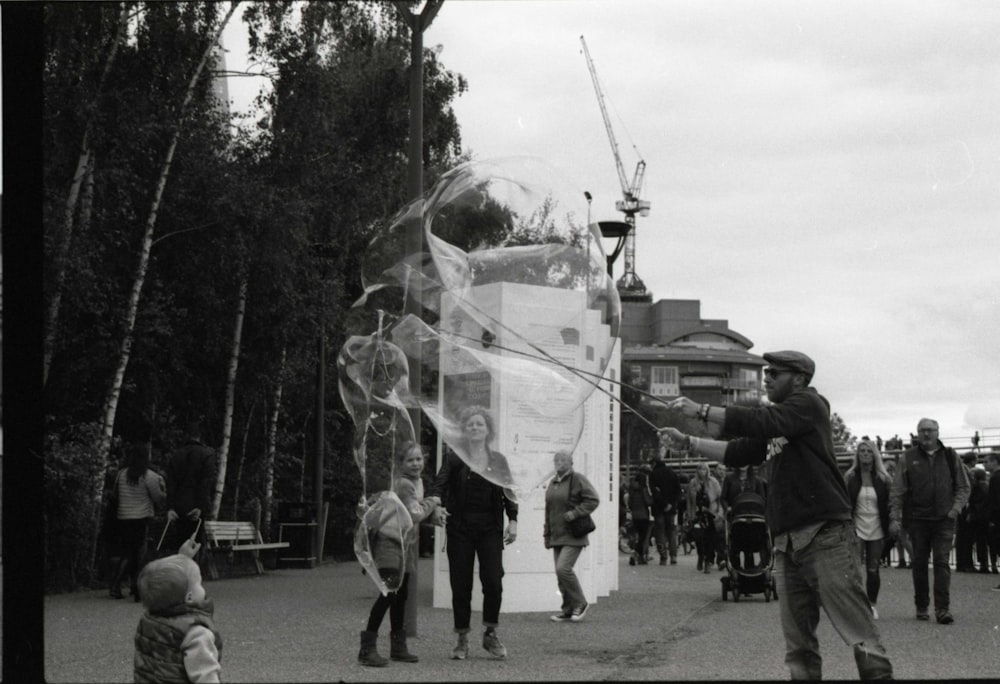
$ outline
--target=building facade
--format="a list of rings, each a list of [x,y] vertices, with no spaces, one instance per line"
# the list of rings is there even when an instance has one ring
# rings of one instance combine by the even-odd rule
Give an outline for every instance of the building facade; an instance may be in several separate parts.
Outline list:
[[[620,338],[622,346],[621,376],[625,385],[637,391],[625,393],[636,415],[634,420],[623,419],[623,463],[648,459],[650,449],[655,448],[646,420],[663,426],[668,417],[661,403],[680,396],[715,406],[740,405],[758,405],[764,396],[762,385],[762,369],[766,364],[763,358],[749,352],[754,342],[728,327],[728,320],[701,318],[700,300],[660,300],[655,302],[623,298]]]

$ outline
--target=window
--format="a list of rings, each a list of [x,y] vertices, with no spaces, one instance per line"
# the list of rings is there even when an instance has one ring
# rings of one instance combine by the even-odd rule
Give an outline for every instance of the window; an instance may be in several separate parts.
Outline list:
[[[651,371],[651,382],[650,393],[654,396],[680,396],[678,378],[678,371],[677,367],[667,366],[652,366]]]

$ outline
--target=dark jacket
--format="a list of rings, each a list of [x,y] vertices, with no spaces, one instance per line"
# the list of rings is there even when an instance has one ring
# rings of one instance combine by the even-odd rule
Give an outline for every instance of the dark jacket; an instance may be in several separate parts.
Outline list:
[[[463,516],[466,506],[466,484],[471,477],[481,477],[472,471],[462,459],[450,450],[445,450],[443,463],[434,481],[432,495],[439,497],[443,505],[449,513],[445,529],[457,528],[462,529],[466,523]],[[490,491],[490,508],[495,511],[495,521],[498,528],[503,530],[503,515],[506,511],[509,520],[516,521],[518,514],[518,506],[512,499],[505,495],[504,489],[493,483],[487,481]],[[504,456],[498,452],[489,451],[490,462],[496,462],[498,467],[509,470]]]
[[[730,466],[756,465],[770,459],[766,507],[767,522],[774,535],[823,521],[851,520],[850,503],[845,482],[835,460],[828,402],[810,386],[794,392],[782,402],[767,406],[751,407],[727,406],[722,433],[741,436],[729,442],[725,455],[725,465]]]
[[[591,513],[598,507],[600,500],[596,490],[586,477],[571,470],[568,474],[558,481],[554,477],[547,485],[545,495],[545,521],[543,527],[543,537],[546,549],[557,546],[588,546],[588,536],[574,537],[562,515],[568,511],[573,511],[577,517]]]
[[[214,450],[195,440],[191,440],[173,452],[165,470],[165,476],[167,491],[167,509],[174,511],[182,517],[195,508],[199,508],[206,519],[211,509],[216,476],[216,460]]]
[[[222,652],[222,638],[214,625],[212,603],[206,600],[198,608],[186,607],[171,615],[154,615],[146,611],[140,620],[135,636],[134,681],[146,683],[182,683],[189,682],[184,663],[184,655],[180,647],[189,630],[196,625],[204,626],[213,632],[220,659]]]
[[[654,501],[650,489],[648,474],[640,472],[634,476],[629,484],[628,493],[628,505],[633,520],[650,520],[650,507]]]
[[[655,462],[649,477],[650,488],[653,498],[652,511],[654,515],[665,512],[667,505],[671,506],[671,513],[676,512],[681,493],[681,488],[679,479],[675,472],[661,460]]]
[[[883,533],[887,538],[890,519],[889,512],[889,502],[891,482],[886,481],[879,477],[873,476],[872,483],[876,493],[880,522]],[[857,501],[862,485],[862,479],[855,469],[845,474],[845,479],[850,499],[852,518],[856,509]]]
[[[968,522],[974,526],[985,526],[990,520],[989,485],[987,479],[977,480],[973,474],[973,481],[971,485],[967,511]]]
[[[954,511],[956,518],[968,501],[970,488],[965,469],[954,450],[938,441],[938,448],[932,458],[919,445],[906,450],[899,460],[890,493],[890,519],[901,520],[904,503],[908,503],[910,520],[941,520],[948,516],[949,512]]]
[[[991,474],[988,486],[989,509],[990,521],[995,525],[1000,526],[1000,467]]]

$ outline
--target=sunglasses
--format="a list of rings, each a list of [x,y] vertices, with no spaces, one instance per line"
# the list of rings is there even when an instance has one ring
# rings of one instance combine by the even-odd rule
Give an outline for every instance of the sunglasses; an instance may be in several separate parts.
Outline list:
[[[777,369],[768,367],[764,369],[764,376],[773,378],[785,373],[792,373],[793,371],[786,369]]]

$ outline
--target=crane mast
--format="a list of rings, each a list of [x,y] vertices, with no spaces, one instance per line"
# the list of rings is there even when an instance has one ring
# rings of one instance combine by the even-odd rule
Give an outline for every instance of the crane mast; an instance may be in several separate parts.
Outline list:
[[[593,82],[599,105],[612,150],[622,191],[622,200],[616,201],[616,209],[625,215],[625,221],[629,228],[625,237],[624,274],[616,283],[620,293],[646,297],[645,285],[635,272],[635,215],[648,216],[650,203],[639,199],[645,172],[645,160],[639,159],[630,184],[626,174],[605,102],[604,95],[584,37],[580,37],[589,72]]]

